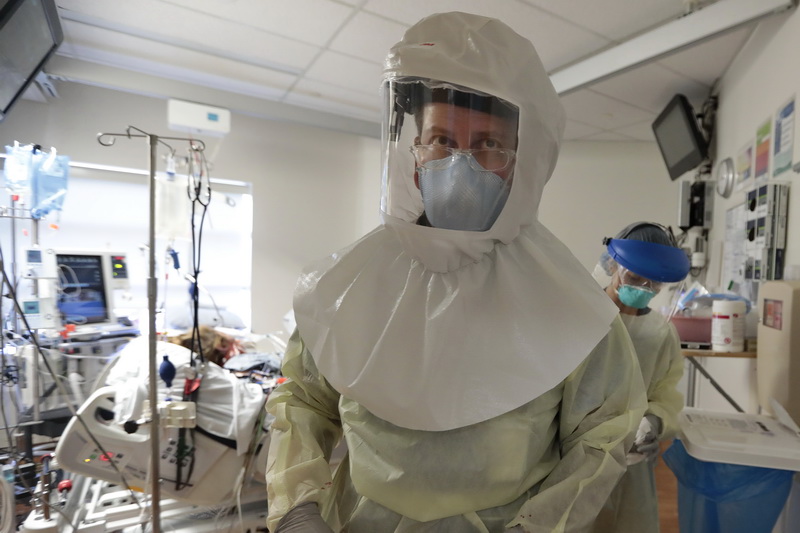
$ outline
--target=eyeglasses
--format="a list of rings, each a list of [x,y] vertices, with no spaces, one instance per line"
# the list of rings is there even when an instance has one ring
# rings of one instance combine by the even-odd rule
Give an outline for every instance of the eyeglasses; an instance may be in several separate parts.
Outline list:
[[[473,156],[467,159],[474,170],[500,171],[508,167],[515,157],[515,150],[505,149],[466,149],[462,150],[440,145],[414,145],[409,148],[410,152],[414,155],[416,162],[424,168],[441,168],[441,165],[429,165],[429,163],[450,158],[454,160],[456,156],[463,153]]]
[[[623,285],[628,285],[645,288],[657,293],[661,290],[663,283],[655,281],[640,276],[626,269],[622,269],[620,278]]]

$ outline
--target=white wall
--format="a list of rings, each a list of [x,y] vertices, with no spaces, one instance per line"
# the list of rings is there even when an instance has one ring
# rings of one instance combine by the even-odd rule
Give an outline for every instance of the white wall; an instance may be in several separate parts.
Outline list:
[[[788,14],[767,19],[762,22],[729,67],[719,84],[719,106],[716,131],[716,147],[717,161],[727,157],[734,158],[746,143],[755,140],[756,129],[766,120],[774,117],[778,109],[792,97],[797,97],[800,86],[800,74],[792,57],[800,45],[800,13],[796,9]],[[705,367],[723,387],[746,411],[755,412],[758,408],[755,392],[755,359],[703,358]],[[722,259],[722,246],[725,235],[725,211],[745,201],[743,192],[735,192],[727,200],[715,194],[714,224],[710,234],[710,263],[708,283],[712,288],[720,284],[720,266]],[[795,172],[789,171],[778,178],[790,182],[794,190],[790,191],[786,257],[786,265],[800,264],[800,248],[797,244],[800,236],[800,193]],[[732,407],[702,379],[698,392],[698,405],[706,409],[731,411]],[[794,162],[800,160],[800,144],[796,141],[800,133],[795,125]]]
[[[380,150],[379,140],[309,127],[264,120],[238,114],[232,117],[232,132],[221,140],[205,137],[208,157],[213,163],[212,177],[252,182],[253,199],[252,314],[254,332],[265,333],[281,329],[283,315],[292,307],[291,296],[302,266],[355,240],[378,223]],[[169,130],[167,126],[166,101],[71,83],[58,83],[60,98],[45,104],[21,100],[0,126],[0,143],[37,143],[45,147],[54,146],[73,160],[148,170],[148,148],[144,139],[118,139],[114,147],[103,147],[95,139],[98,132],[124,132],[129,124],[161,136],[184,137],[183,133]],[[206,248],[204,261],[220,260],[237,261],[236,257],[214,257],[214,251]],[[86,197],[77,202],[76,207],[93,199]],[[111,179],[131,179],[110,173]],[[91,236],[87,235],[87,247],[91,246]],[[41,244],[47,245],[44,232]],[[147,204],[140,207],[146,214]]]
[[[307,264],[354,241],[379,223],[380,171],[380,142],[375,139],[233,114],[231,133],[222,140],[205,138],[215,177],[252,182],[253,201],[252,312],[254,331],[263,333],[281,329],[283,314],[291,308],[291,297],[299,272]],[[677,215],[677,184],[670,181],[658,151],[653,143],[583,143],[566,143],[551,182],[547,185],[540,208],[540,219],[569,246],[588,271],[592,269],[602,249],[601,238],[614,234],[633,220],[651,220],[675,226]],[[104,148],[94,140],[98,131],[123,132],[129,124],[163,136],[184,136],[166,128],[166,101],[64,82],[57,87],[62,98],[46,104],[22,101],[0,126],[0,143],[16,141],[53,146],[78,161],[147,169],[146,141],[119,139],[114,147]],[[207,258],[214,252],[206,249]]]
[[[800,73],[790,56],[800,47],[800,13],[796,9],[786,15],[770,18],[761,23],[727,70],[720,82],[719,103],[716,132],[716,147],[717,161],[727,157],[734,157],[748,141],[754,141],[757,128],[766,120],[774,117],[779,107],[793,97],[797,97],[800,86]],[[719,271],[720,251],[724,238],[725,214],[728,209],[744,201],[743,192],[734,192],[728,200],[716,195],[715,202],[714,227],[709,235],[713,258],[708,282],[719,283]],[[786,264],[800,264],[800,247],[793,245],[800,235],[800,190],[790,191],[790,202]],[[800,145],[797,141],[800,132],[795,125],[794,163],[800,159]],[[795,181],[796,174],[790,171],[778,176],[782,180]]]
[[[672,226],[676,233],[680,231],[676,226],[679,184],[670,180],[656,143],[634,142],[569,142],[564,144],[556,169],[544,192],[540,207],[540,220],[571,249],[580,262],[589,270],[593,269],[603,249],[602,238],[613,236],[630,223],[638,221],[650,221]]]

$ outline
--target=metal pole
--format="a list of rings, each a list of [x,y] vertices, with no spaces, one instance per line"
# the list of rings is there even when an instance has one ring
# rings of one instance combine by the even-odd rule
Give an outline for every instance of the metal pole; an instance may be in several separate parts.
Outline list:
[[[33,388],[34,408],[33,415],[36,422],[41,421],[40,402],[42,387],[42,381],[40,373],[40,358],[42,354],[39,349],[39,339],[35,330],[30,332],[34,339],[34,348],[33,369],[34,379]],[[38,248],[39,242],[39,229],[38,220],[32,218],[32,245]],[[38,298],[39,294],[39,281],[37,278],[33,283],[34,296]],[[16,274],[15,276],[15,284],[16,282]]]
[[[128,138],[139,137],[148,138],[149,153],[149,273],[147,282],[148,302],[149,336],[149,359],[148,363],[149,375],[149,399],[151,415],[150,433],[151,455],[151,499],[152,533],[160,533],[160,468],[159,421],[157,391],[157,359],[156,344],[157,340],[156,319],[157,285],[155,266],[155,210],[156,200],[155,177],[157,145],[159,141],[172,150],[170,146],[163,141],[167,139],[188,141],[202,150],[206,147],[202,141],[187,138],[165,137],[150,134],[130,125],[124,134],[118,133],[98,133],[97,140],[102,146],[112,146],[117,136],[124,136]],[[110,137],[108,141],[104,142],[103,137]],[[131,133],[132,129],[140,133]]]
[[[703,376],[707,378],[712,385],[738,412],[743,413],[744,411],[733,399],[730,395],[727,394],[724,390],[702,366],[699,362],[697,362],[693,356],[686,356],[692,364]]]
[[[11,213],[11,269],[10,280],[7,280],[16,291],[17,284],[17,273],[16,250],[17,246],[16,241],[16,233],[17,203],[14,198],[15,194],[12,194],[10,199]],[[12,306],[10,317],[11,326],[16,334],[20,334],[21,332],[16,307]]]
[[[157,135],[148,135],[149,151],[150,156],[148,189],[149,193],[149,256],[148,295],[149,347],[149,398],[151,414],[150,434],[151,452],[151,499],[152,533],[160,533],[160,469],[159,420],[157,394],[156,343],[156,312],[157,288],[155,266],[155,181],[156,156],[158,139]]]
[[[686,405],[689,407],[695,407],[696,395],[696,370],[694,365],[690,360],[690,364],[688,365],[687,380],[687,390]]]

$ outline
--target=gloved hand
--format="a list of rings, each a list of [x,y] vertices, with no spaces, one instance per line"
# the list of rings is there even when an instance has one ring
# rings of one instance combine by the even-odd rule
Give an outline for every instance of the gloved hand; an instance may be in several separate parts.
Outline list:
[[[660,418],[653,414],[646,414],[640,423],[639,427],[631,452],[643,455],[645,459],[649,460],[655,457],[659,450],[659,437],[663,424]]]
[[[317,502],[308,502],[299,505],[291,509],[279,522],[275,533],[333,533],[333,530],[325,523],[320,514]]]

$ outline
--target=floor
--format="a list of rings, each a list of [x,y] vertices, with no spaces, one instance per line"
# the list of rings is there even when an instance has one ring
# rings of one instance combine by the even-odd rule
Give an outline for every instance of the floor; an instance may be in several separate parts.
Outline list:
[[[677,494],[677,481],[673,473],[666,465],[660,456],[657,461],[655,470],[659,507],[660,533],[679,533]],[[672,441],[661,443],[661,448],[662,454],[669,446]]]

